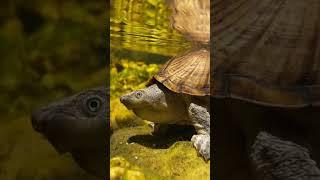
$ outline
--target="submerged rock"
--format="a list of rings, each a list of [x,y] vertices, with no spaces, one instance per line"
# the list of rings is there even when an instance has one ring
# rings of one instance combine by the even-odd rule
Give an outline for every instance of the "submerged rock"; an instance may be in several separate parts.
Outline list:
[[[152,130],[149,126],[145,125],[143,126],[130,127],[119,129],[111,135],[110,142],[111,169],[110,170],[112,177],[121,177],[125,179],[196,179],[209,179],[210,175],[210,161],[206,162],[199,156],[190,141],[192,135],[191,131],[183,130],[177,132],[177,128],[175,128],[175,133],[168,132],[167,135],[161,136],[157,136],[151,135]]]

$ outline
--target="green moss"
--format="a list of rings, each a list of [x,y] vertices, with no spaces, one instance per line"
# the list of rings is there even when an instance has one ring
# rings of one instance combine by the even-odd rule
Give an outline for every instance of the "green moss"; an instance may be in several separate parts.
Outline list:
[[[189,140],[182,141],[179,139],[186,139],[178,136],[169,138],[165,137],[156,137],[151,135],[151,129],[147,126],[136,126],[138,127],[123,128],[115,131],[111,137],[110,146],[111,157],[123,157],[131,164],[140,168],[147,178],[170,179],[209,179],[210,171],[210,162],[205,162],[202,158],[198,156],[196,151]]]
[[[136,166],[129,163],[125,158],[121,157],[115,157],[110,160],[110,176],[111,180],[114,180],[122,178],[126,180],[126,179],[131,180],[144,180],[146,179],[144,174],[139,167]]]

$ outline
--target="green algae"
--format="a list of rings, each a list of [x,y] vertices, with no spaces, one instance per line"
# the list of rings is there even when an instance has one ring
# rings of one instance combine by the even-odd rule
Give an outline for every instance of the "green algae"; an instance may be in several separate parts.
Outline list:
[[[116,131],[112,134],[110,141],[110,146],[111,158],[122,157],[130,164],[139,167],[141,172],[145,175],[146,179],[209,179],[210,173],[210,162],[205,162],[202,158],[198,156],[196,151],[191,142],[182,136],[170,137],[160,137],[151,135],[151,128],[147,126],[137,126],[133,127],[123,128]]]
[[[121,157],[115,157],[110,160],[110,179],[112,180],[121,179],[140,180],[144,180],[146,179],[145,175],[141,172],[141,168],[138,167],[129,163],[125,158]]]

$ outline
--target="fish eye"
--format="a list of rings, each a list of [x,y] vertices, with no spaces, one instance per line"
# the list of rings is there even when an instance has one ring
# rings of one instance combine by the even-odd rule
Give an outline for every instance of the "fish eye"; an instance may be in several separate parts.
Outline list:
[[[90,98],[92,99],[88,99],[86,104],[88,109],[89,109],[89,111],[94,113],[98,111],[99,111],[101,103],[100,99],[96,98]]]
[[[142,92],[140,91],[139,91],[135,93],[136,98],[140,98],[142,96]]]

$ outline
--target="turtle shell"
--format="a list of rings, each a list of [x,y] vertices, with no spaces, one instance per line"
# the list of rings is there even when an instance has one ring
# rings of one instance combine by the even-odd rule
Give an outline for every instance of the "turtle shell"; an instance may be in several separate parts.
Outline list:
[[[275,1],[265,0],[255,0],[233,1],[218,0],[213,6],[215,10],[213,17],[213,21],[212,42],[216,42],[212,49],[213,67],[212,78],[215,84],[212,88],[212,94],[218,98],[235,98],[247,101],[270,106],[297,107],[320,104],[320,1],[314,0],[279,0]]]
[[[158,81],[172,91],[178,93],[182,93],[191,95],[202,96],[210,95],[210,51],[205,48],[201,48],[203,49],[193,50],[188,52],[180,56],[173,58],[165,63],[158,73],[153,77]]]

